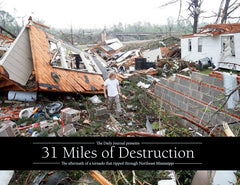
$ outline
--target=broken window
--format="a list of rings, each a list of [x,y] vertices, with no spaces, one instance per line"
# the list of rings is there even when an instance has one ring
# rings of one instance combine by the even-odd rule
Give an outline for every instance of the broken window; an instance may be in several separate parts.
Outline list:
[[[191,51],[192,50],[192,46],[191,39],[188,39],[188,50]]]
[[[88,72],[97,73],[101,74],[101,72],[94,60],[90,54],[75,47],[65,43],[57,39],[48,36],[48,38],[50,53],[51,58],[50,63],[53,67],[57,67],[67,69],[81,71]]]
[[[198,52],[202,52],[202,38],[198,38]]]
[[[222,39],[222,51],[224,56],[235,56],[235,51],[234,40],[234,36],[223,36]]]

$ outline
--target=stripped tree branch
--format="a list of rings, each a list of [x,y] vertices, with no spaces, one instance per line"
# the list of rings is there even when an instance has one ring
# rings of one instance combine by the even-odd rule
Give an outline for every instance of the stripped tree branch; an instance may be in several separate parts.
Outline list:
[[[123,134],[117,132],[116,131],[115,136],[118,135],[122,137],[125,137],[129,135],[134,135],[148,137],[162,137],[160,135],[156,134],[147,133],[143,132],[131,131],[132,132],[128,132]]]
[[[233,94],[240,89],[240,85],[239,84],[236,88],[227,95],[226,95],[221,99],[226,98],[225,102],[221,105],[222,106],[218,108],[217,111],[214,112],[210,117],[209,121],[207,122],[207,126],[209,124],[214,116],[222,110],[227,103],[232,94]]]
[[[126,184],[131,185],[125,177],[122,172],[123,171],[119,171],[119,172],[126,183]]]
[[[162,8],[167,6],[171,4],[173,4],[179,1],[177,0],[172,0],[168,2],[158,7],[158,8]]]

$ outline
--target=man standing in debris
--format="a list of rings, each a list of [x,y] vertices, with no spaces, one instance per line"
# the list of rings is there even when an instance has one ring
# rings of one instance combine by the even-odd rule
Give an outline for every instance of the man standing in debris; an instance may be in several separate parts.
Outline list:
[[[121,108],[119,96],[121,96],[120,85],[119,87],[119,82],[116,78],[116,73],[112,72],[110,72],[108,78],[104,83],[104,95],[106,99],[108,96],[109,102],[108,108],[110,112],[113,110],[113,103],[115,100],[117,108],[116,114],[117,118],[119,118],[121,113]],[[108,94],[107,96],[106,91],[106,89]]]

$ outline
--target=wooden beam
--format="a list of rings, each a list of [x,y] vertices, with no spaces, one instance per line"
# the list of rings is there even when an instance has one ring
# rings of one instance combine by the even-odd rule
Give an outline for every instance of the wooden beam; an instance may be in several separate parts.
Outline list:
[[[97,48],[103,44],[105,43],[102,42],[93,47],[91,49],[95,50]]]
[[[7,87],[1,88],[0,87],[0,91],[26,91],[26,89],[24,89],[20,88],[13,84]],[[32,89],[32,91],[33,91],[33,90]]]
[[[102,185],[112,185],[112,183],[111,183],[97,171],[95,170],[90,170],[89,174]]]
[[[50,29],[50,27],[36,22],[34,21],[32,21],[33,24],[43,27],[47,29]]]
[[[11,83],[19,89],[20,90],[25,91],[27,90],[22,87],[22,86],[15,82],[11,80],[7,77],[4,75],[0,74],[0,78],[2,78],[8,81],[13,82]]]
[[[16,38],[16,35],[6,29],[0,25],[0,29],[4,31],[10,35],[14,38]]]
[[[16,39],[9,37],[8,37],[4,35],[0,34],[0,38],[4,39],[4,41],[7,40],[11,40],[9,41],[8,42],[12,41],[12,42]]]
[[[0,88],[1,88],[13,85],[14,84],[10,81],[6,81],[6,80],[0,83]]]
[[[223,124],[223,128],[225,133],[228,137],[235,137],[235,136],[230,128],[226,122],[221,123]]]

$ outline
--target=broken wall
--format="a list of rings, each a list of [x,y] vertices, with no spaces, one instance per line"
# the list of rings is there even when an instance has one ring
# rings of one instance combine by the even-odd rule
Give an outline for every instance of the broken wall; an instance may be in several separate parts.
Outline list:
[[[225,99],[221,101],[217,101],[223,97],[224,91],[223,80],[222,73],[218,72],[212,72],[212,74],[206,75],[199,73],[193,72],[192,76],[190,77],[178,74],[176,75],[175,79],[169,79],[161,78],[159,83],[156,84],[155,90],[154,94],[163,101],[163,104],[165,108],[179,114],[184,115],[194,120],[203,125],[205,125],[209,120],[211,115],[221,107]],[[229,109],[228,110],[226,105],[217,115],[212,118],[210,124],[214,125],[216,124],[220,124],[224,121],[230,123],[236,121],[240,121],[240,112],[238,109],[237,111]],[[240,76],[238,76],[238,82],[240,85]],[[209,104],[212,100],[213,102],[210,106]],[[190,126],[193,127],[193,125]]]
[[[29,38],[28,29],[24,27],[18,37],[11,46],[11,47],[5,55],[0,62],[0,66],[1,64],[7,72],[9,76],[9,80],[10,79],[22,85],[26,85],[27,82],[32,72],[33,68],[32,57]]]

